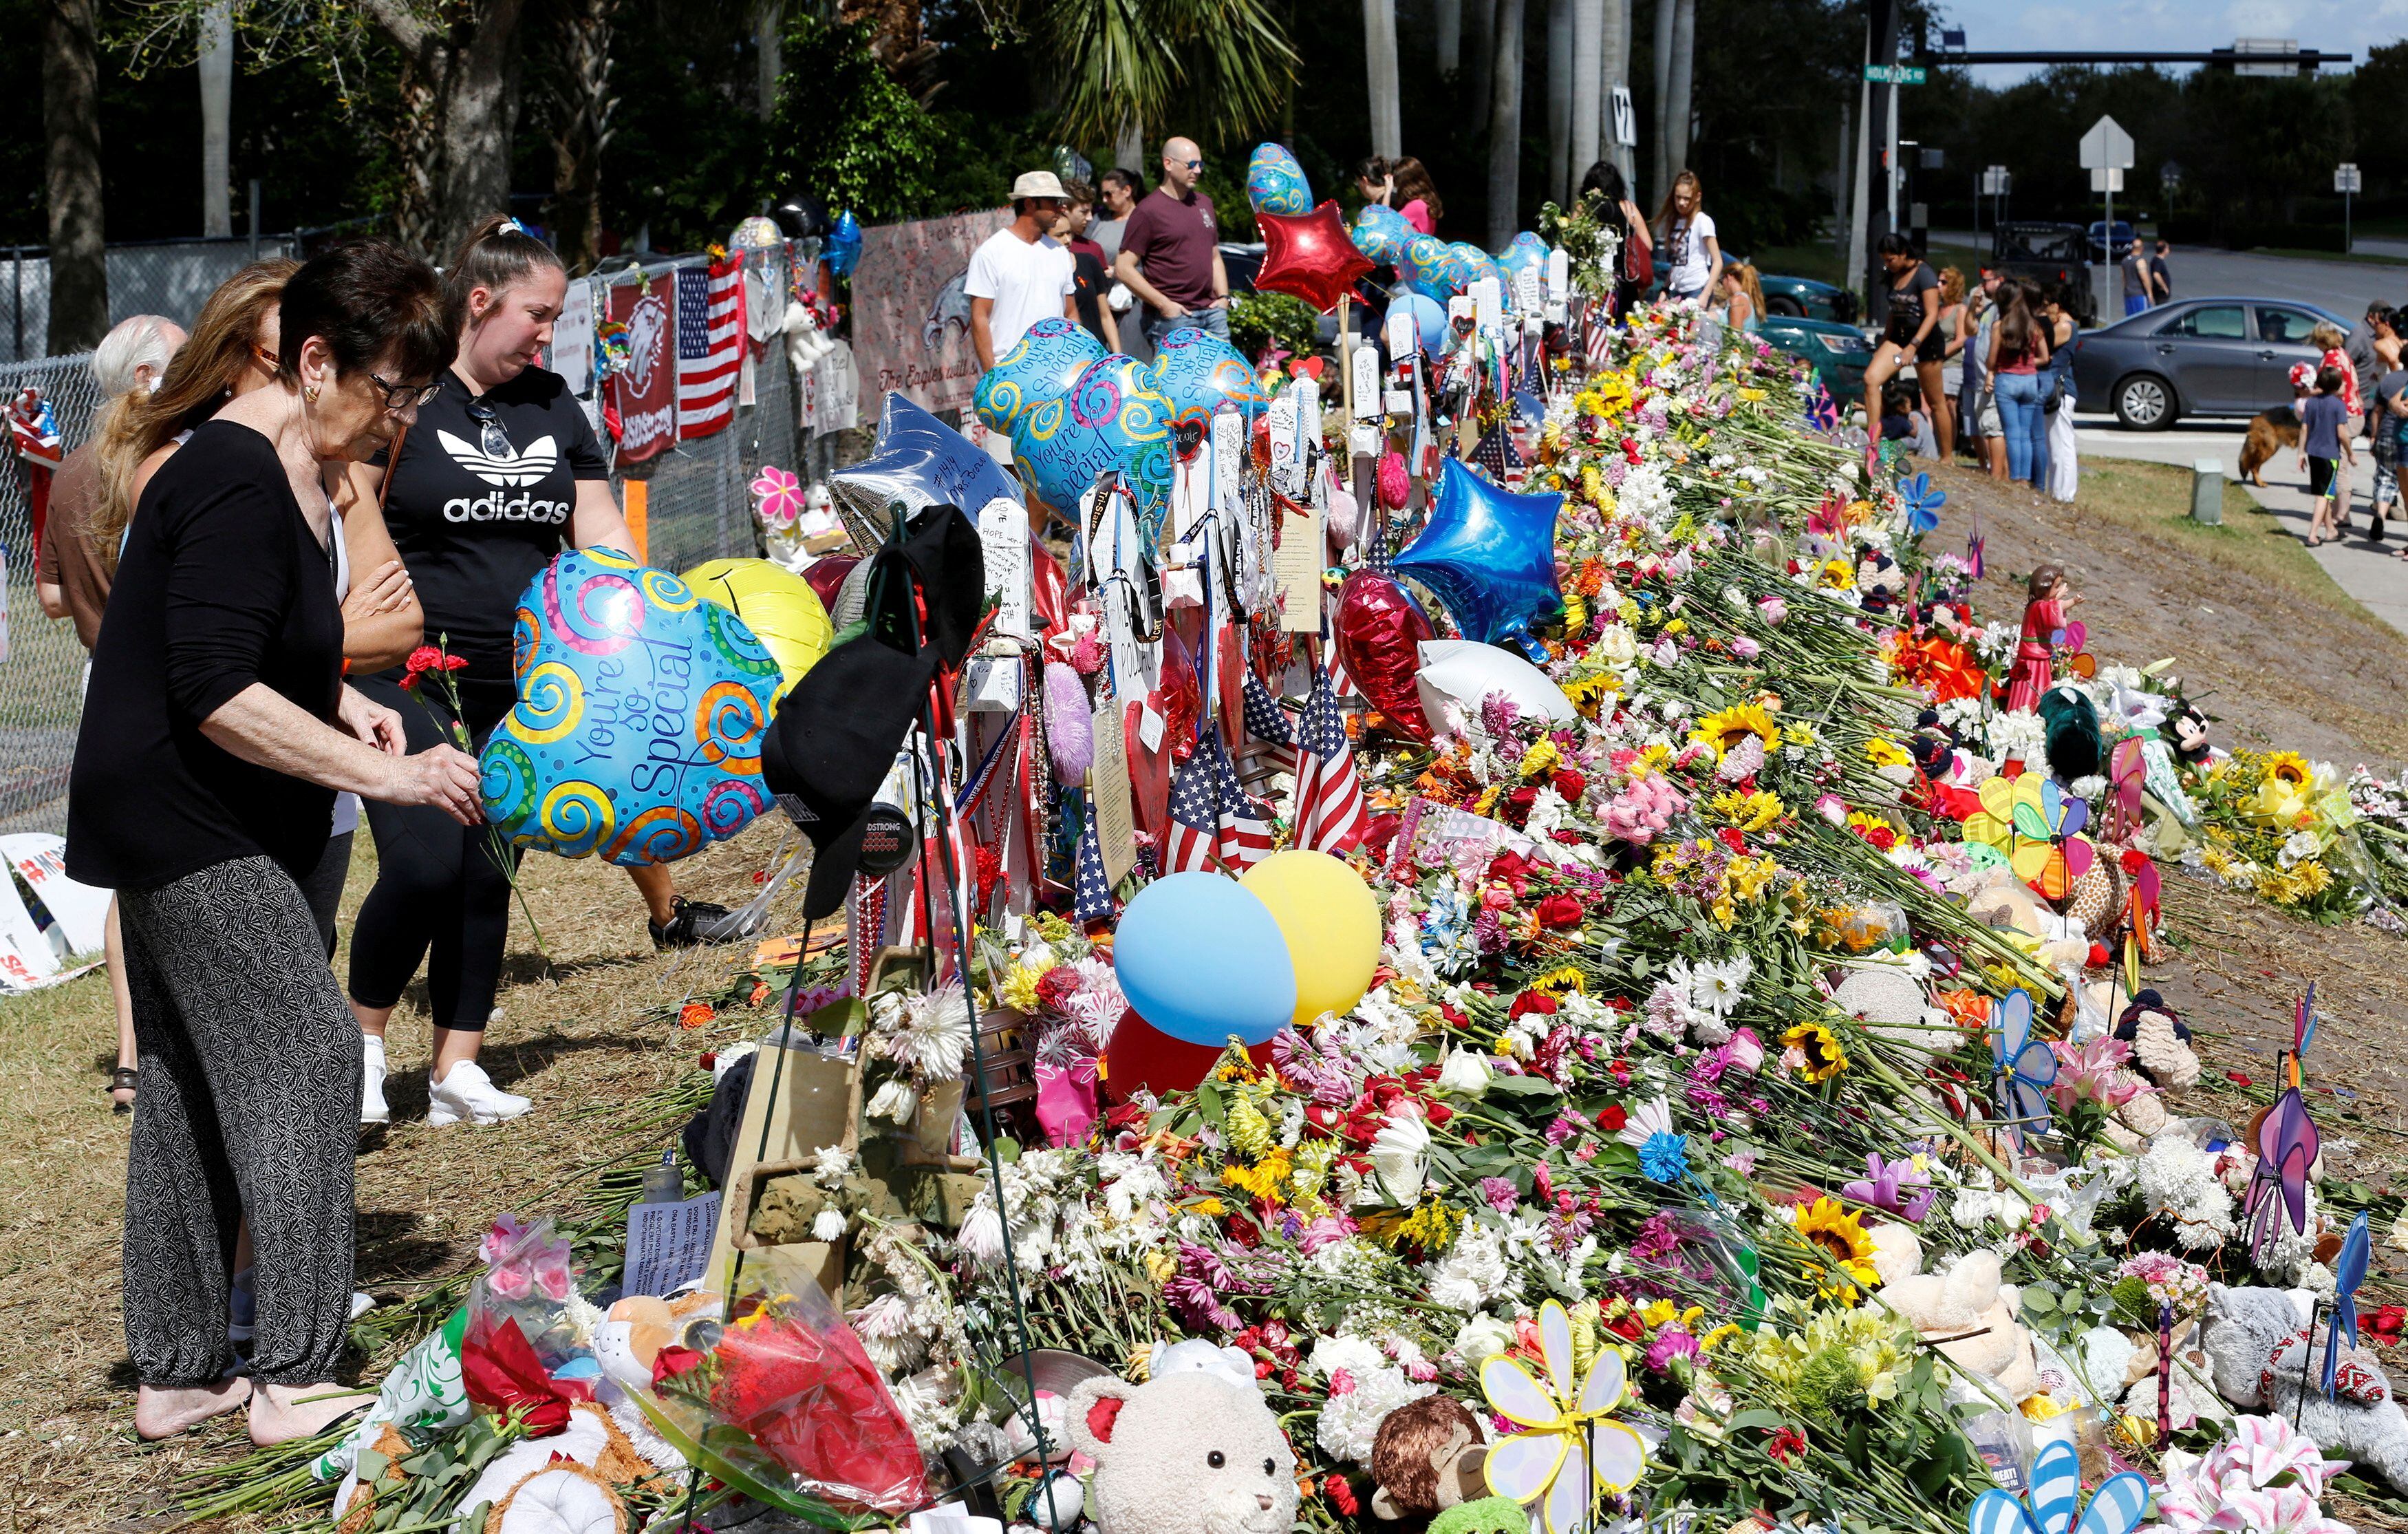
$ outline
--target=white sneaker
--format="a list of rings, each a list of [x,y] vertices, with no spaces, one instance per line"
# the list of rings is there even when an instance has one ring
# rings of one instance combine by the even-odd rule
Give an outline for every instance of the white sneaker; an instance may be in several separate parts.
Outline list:
[[[389,1124],[390,1111],[384,1096],[387,1067],[383,1038],[363,1034],[363,1083],[359,1123],[365,1126]]]
[[[464,1121],[481,1125],[494,1125],[522,1115],[531,1108],[531,1098],[500,1091],[474,1061],[463,1061],[453,1066],[439,1084],[430,1077],[428,1125],[441,1126]]]

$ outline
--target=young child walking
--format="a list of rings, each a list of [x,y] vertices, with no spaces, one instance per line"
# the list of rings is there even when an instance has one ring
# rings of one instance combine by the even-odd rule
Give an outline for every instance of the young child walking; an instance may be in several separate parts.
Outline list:
[[[2335,489],[2336,475],[2340,463],[2355,460],[2346,428],[2351,415],[2343,393],[2348,375],[2344,368],[2329,365],[2321,367],[2316,377],[2317,393],[2300,405],[2302,428],[2301,444],[2308,462],[2310,495],[2315,499],[2307,543],[2312,548],[2338,538]]]

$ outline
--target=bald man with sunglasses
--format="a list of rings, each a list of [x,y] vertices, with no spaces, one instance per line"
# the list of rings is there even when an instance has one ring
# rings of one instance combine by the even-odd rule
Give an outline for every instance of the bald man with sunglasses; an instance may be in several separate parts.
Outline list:
[[[1175,136],[1165,144],[1162,159],[1163,178],[1156,189],[1139,202],[1128,217],[1113,274],[1148,307],[1145,332],[1158,347],[1161,337],[1175,329],[1192,325],[1227,338],[1228,279],[1218,247],[1213,202],[1196,189],[1204,166],[1199,149],[1192,140]]]

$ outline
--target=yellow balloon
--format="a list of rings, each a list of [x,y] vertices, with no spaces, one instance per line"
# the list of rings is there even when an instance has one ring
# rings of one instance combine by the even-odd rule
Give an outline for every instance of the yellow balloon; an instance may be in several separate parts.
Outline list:
[[[764,558],[728,559],[708,561],[684,573],[682,579],[700,596],[739,615],[779,664],[782,679],[771,700],[773,709],[827,650],[834,631],[824,606],[806,580]]]
[[[1269,856],[1243,875],[1240,884],[1268,906],[1288,944],[1296,976],[1297,1000],[1292,1022],[1300,1027],[1326,1012],[1345,1015],[1366,993],[1381,955],[1383,929],[1379,905],[1362,878],[1341,859],[1317,851],[1289,850]]]

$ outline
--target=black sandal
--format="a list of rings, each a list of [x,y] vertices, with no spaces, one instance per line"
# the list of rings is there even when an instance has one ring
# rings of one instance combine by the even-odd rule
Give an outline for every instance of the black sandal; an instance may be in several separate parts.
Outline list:
[[[138,1069],[134,1067],[119,1066],[112,1070],[108,1091],[113,1096],[117,1091],[137,1092]],[[113,1112],[125,1115],[133,1111],[133,1101],[112,1102]]]

